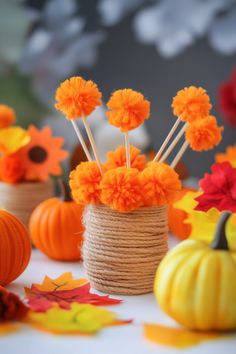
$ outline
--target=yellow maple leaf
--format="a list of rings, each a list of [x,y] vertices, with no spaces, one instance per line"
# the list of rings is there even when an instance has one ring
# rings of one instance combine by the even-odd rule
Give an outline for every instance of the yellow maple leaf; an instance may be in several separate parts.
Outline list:
[[[20,127],[7,127],[9,128],[0,129],[0,151],[4,153],[11,154],[15,152],[21,148],[22,147],[29,143],[30,139],[30,137],[27,131]]]
[[[44,313],[30,312],[28,316],[28,323],[42,330],[48,331],[53,333],[68,334],[94,334],[103,328],[110,325],[117,324],[116,321],[117,321],[116,314],[108,310],[94,306],[95,305],[72,303],[70,310],[65,310],[55,306]]]
[[[202,240],[208,242],[206,243],[211,243],[213,239],[217,223],[220,217],[221,213],[215,208],[211,208],[206,212],[194,210],[198,203],[195,198],[202,194],[202,192],[187,192],[182,199],[177,201],[173,206],[178,209],[183,210],[188,213],[188,216],[184,222],[190,224],[192,228],[189,238]],[[232,215],[232,216],[227,224],[226,229],[226,233],[230,248],[236,248],[236,213]]]
[[[49,278],[51,277],[45,276],[45,277],[42,283],[43,284],[32,284],[38,289],[42,291],[56,291],[69,290],[77,288],[89,282],[86,278],[74,279],[72,273],[70,272],[66,272],[61,275],[55,279]]]

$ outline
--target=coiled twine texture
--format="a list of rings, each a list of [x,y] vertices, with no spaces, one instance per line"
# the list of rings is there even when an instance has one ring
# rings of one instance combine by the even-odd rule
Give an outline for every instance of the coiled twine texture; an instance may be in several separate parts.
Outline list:
[[[95,206],[90,205],[85,209],[84,216],[85,232],[84,237],[83,252],[84,266],[92,286],[96,289],[100,291],[112,294],[133,295],[148,293],[153,291],[153,285],[156,269],[162,259],[168,250],[168,243],[167,234],[168,230],[167,213],[167,206],[153,207],[144,207],[129,213],[120,213],[109,208],[103,205]]]

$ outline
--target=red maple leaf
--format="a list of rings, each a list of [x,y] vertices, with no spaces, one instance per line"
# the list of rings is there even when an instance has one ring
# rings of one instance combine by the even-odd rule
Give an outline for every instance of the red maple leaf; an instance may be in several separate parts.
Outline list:
[[[70,309],[70,304],[74,302],[83,304],[104,305],[111,305],[118,304],[122,302],[122,300],[114,299],[109,297],[108,295],[104,296],[98,295],[99,294],[90,293],[90,285],[91,284],[87,283],[79,287],[70,290],[54,291],[44,291],[40,290],[34,285],[31,286],[31,288],[25,288],[26,297],[28,306],[34,311],[44,312],[51,308],[56,302],[62,309]]]
[[[233,168],[229,162],[224,162],[215,164],[211,168],[212,174],[206,173],[203,179],[200,180],[199,184],[202,189],[204,193],[195,199],[199,204],[195,208],[195,210],[207,211],[211,208],[216,208],[220,211],[228,210],[226,211],[236,212],[236,168]]]

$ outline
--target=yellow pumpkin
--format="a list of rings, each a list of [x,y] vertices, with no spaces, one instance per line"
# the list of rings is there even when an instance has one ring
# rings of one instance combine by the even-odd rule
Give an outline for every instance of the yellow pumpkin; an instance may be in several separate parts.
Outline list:
[[[173,318],[179,323],[191,329],[204,330],[227,330],[236,329],[236,250],[229,250],[225,232],[225,225],[231,213],[223,213],[219,222],[215,235],[214,240],[210,246],[205,242],[197,240],[189,240],[183,241],[166,255],[161,263],[157,271],[154,287],[154,291],[158,302],[160,306],[169,316]]]

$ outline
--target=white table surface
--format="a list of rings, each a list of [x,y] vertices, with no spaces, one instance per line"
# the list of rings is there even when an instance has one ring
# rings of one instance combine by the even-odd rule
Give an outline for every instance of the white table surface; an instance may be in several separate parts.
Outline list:
[[[62,336],[41,332],[33,329],[28,326],[24,326],[19,332],[0,337],[0,354],[108,354],[152,354],[156,353],[165,354],[183,353],[190,354],[236,354],[236,339],[219,340],[208,342],[183,350],[156,345],[144,339],[142,323],[159,323],[173,326],[177,325],[161,311],[157,304],[153,294],[138,296],[115,296],[125,301],[122,304],[106,307],[119,314],[120,318],[134,320],[134,324],[111,327],[104,329],[95,336]],[[71,263],[57,262],[50,260],[34,249],[30,263],[25,272],[13,283],[8,286],[7,289],[23,296],[23,286],[30,287],[32,283],[41,283],[45,275],[55,278],[61,274],[68,271],[72,272],[73,276],[77,278],[85,276],[82,265],[78,263]],[[172,239],[171,243],[176,242]]]

